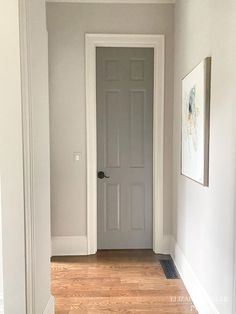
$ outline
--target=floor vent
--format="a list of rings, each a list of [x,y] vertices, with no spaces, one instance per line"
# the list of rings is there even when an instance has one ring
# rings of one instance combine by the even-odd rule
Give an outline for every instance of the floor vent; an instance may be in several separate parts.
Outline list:
[[[171,257],[163,259],[160,259],[160,263],[167,279],[180,279],[180,277],[177,271],[173,261]]]

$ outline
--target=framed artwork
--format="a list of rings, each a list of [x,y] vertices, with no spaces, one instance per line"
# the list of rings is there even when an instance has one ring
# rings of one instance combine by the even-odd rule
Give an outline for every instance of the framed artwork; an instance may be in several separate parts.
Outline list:
[[[211,69],[211,58],[209,57],[205,59],[182,80],[182,149],[181,174],[205,186],[209,186],[209,124],[210,102],[210,91]]]

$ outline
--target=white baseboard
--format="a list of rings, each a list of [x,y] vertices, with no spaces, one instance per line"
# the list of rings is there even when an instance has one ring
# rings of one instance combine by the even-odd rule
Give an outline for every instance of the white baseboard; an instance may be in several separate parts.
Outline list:
[[[173,239],[173,243],[172,247],[173,247],[171,255],[180,275],[191,298],[199,314],[220,314],[205,290],[198,279],[187,259],[178,245]]]
[[[76,236],[64,237],[60,237],[56,236],[58,237],[52,237],[52,256],[56,256],[77,255],[87,255],[87,237],[85,236]]]
[[[55,313],[54,304],[54,298],[55,297],[51,296],[50,297],[47,304],[45,309],[43,313],[44,314],[53,314]]]
[[[0,314],[4,314],[4,305],[3,300],[3,296],[1,293],[0,298]]]
[[[171,254],[172,250],[171,249],[172,237],[169,235],[164,235],[162,238],[162,239],[158,245],[157,249],[155,251],[156,254]]]

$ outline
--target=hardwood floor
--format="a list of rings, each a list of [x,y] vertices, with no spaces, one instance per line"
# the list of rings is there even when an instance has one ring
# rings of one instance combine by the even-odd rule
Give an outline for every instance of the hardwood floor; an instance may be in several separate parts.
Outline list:
[[[143,313],[188,314],[197,313],[181,280],[177,279],[173,280],[167,280],[163,272],[157,256],[150,250],[120,250],[118,251],[99,251],[95,256],[65,257],[56,257],[52,258],[52,294],[54,295],[56,304],[56,314],[98,313]]]

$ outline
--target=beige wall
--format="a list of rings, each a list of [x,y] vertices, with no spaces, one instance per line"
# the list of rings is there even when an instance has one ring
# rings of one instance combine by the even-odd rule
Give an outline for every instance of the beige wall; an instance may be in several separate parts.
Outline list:
[[[47,4],[47,20],[49,36],[49,62],[50,84],[50,114],[51,148],[51,198],[52,220],[52,236],[73,236],[86,235],[86,148],[85,143],[86,139],[85,128],[85,54],[84,37],[85,33],[141,33],[166,34],[165,109],[165,162],[164,175],[165,179],[164,186],[164,229],[167,234],[171,233],[172,183],[171,177],[172,171],[172,124],[173,68],[173,39],[174,5],[138,5],[108,4],[52,4]],[[73,163],[73,152],[82,152],[82,160],[78,163]]]
[[[176,6],[175,29],[175,56],[174,133],[173,141],[174,161],[173,171],[174,175],[174,233],[177,242],[204,289],[217,308],[220,313],[228,314],[232,313],[233,270],[233,253],[235,190],[235,167],[236,163],[235,154],[235,116],[236,51],[236,4],[235,0],[222,1],[218,0],[177,0]],[[181,111],[181,79],[203,59],[208,56],[212,56],[212,81],[210,127],[210,170],[209,187],[204,187],[180,175]],[[228,302],[219,302],[224,297],[228,298]]]

